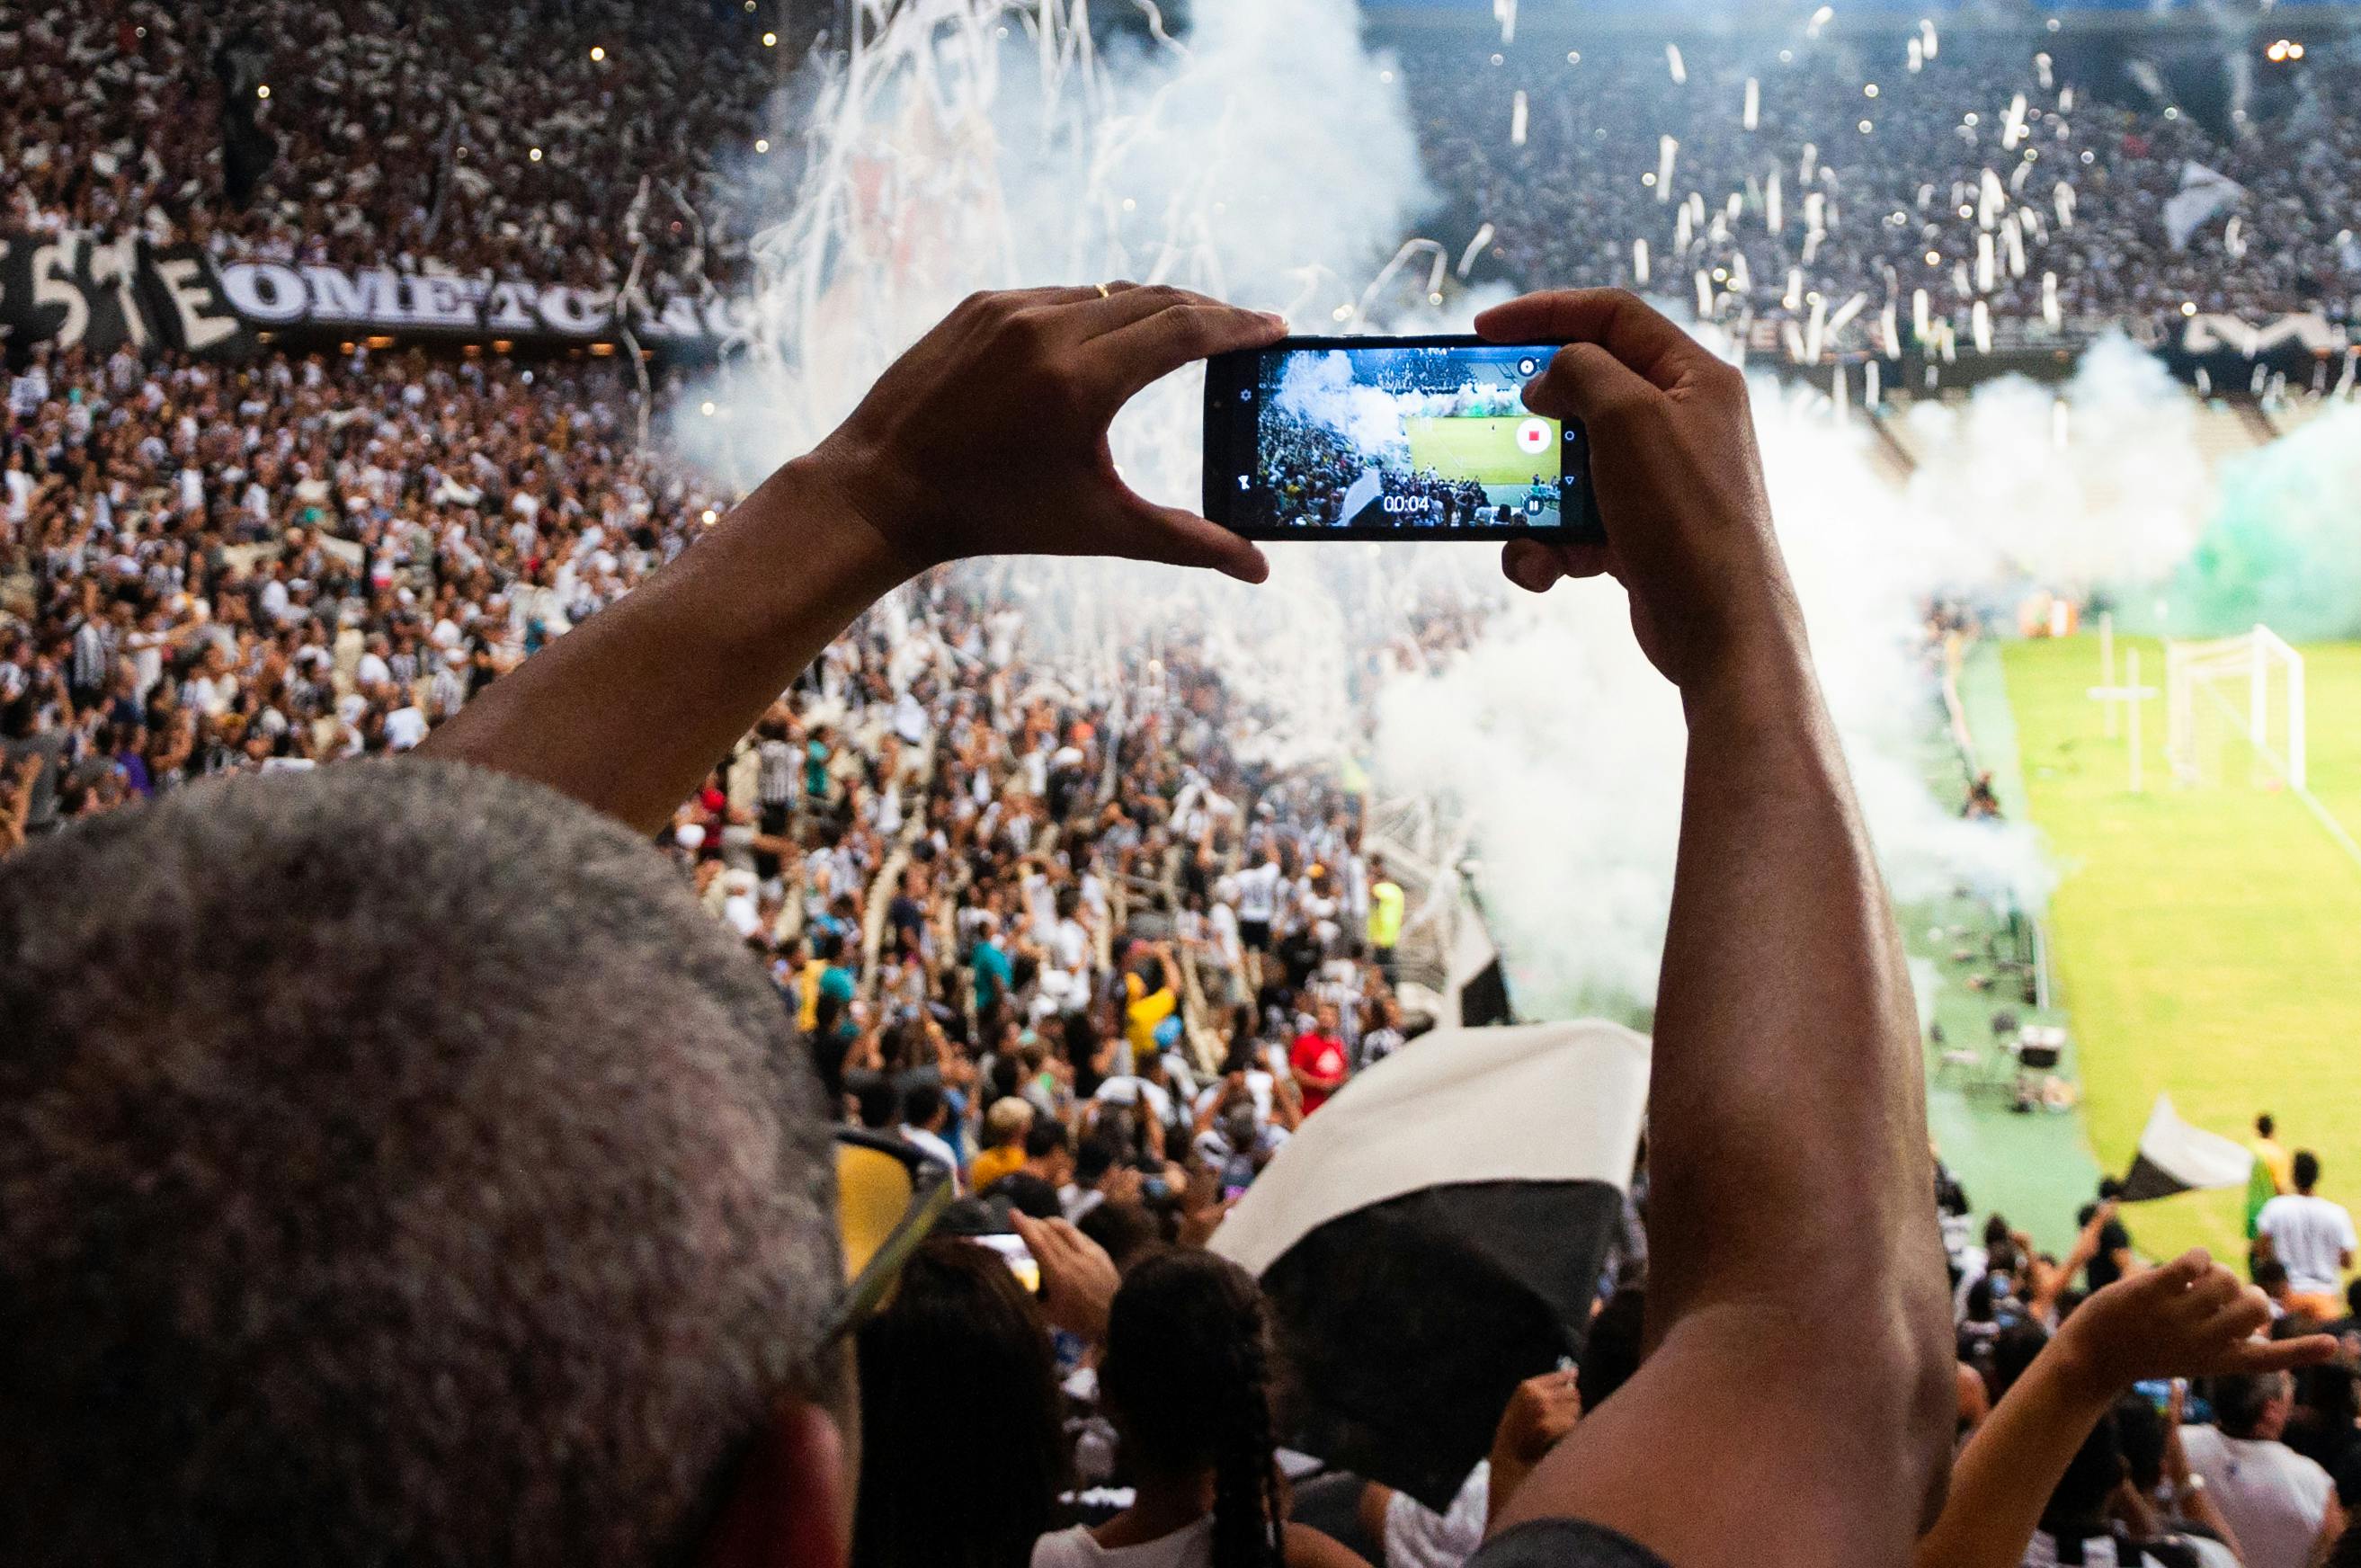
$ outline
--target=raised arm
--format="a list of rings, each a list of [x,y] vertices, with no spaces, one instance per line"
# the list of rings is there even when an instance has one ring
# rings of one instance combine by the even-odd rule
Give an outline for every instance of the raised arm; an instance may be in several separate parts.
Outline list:
[[[1681,1567],[1902,1563],[1938,1496],[1957,1397],[1914,1005],[1894,923],[1812,668],[1801,615],[1773,535],[1742,378],[1632,295],[1595,291],[1532,297],[1486,313],[1477,329],[1492,340],[1570,342],[1525,396],[1537,412],[1586,422],[1609,545],[1583,551],[1512,544],[1504,564],[1513,580],[1538,592],[1560,576],[1613,573],[1631,592],[1633,624],[1650,658],[1680,688],[1690,735],[1677,872],[1657,1004],[1650,1108],[1650,1357],[1631,1382],[1587,1419],[1518,1494],[1504,1524],[1566,1515],[1618,1529]]]
[[[1137,390],[1198,357],[1275,341],[1284,323],[1175,290],[1116,285],[972,297],[890,368],[849,421],[812,455],[785,466],[740,507],[649,582],[494,684],[420,749],[543,781],[648,832],[656,829],[804,666],[872,603],[916,573],[956,557],[994,554],[1108,554],[1214,568],[1254,581],[1268,571],[1257,549],[1202,518],[1146,502],[1117,477],[1105,434],[1115,411]]]
[[[2164,1266],[2111,1284],[2078,1309],[2020,1376],[1960,1455],[1944,1513],[1916,1550],[1916,1568],[2014,1568],[2021,1562],[2055,1486],[2088,1437],[2117,1398],[2141,1379],[2271,1371],[2317,1364],[2334,1355],[2336,1342],[2325,1336],[2275,1343],[2252,1338],[2270,1321],[2268,1301],[2198,1250]]]

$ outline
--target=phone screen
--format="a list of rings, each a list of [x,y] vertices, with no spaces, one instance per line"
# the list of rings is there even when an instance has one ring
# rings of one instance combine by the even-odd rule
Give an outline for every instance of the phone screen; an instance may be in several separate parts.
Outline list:
[[[1550,362],[1555,345],[1502,345],[1465,337],[1286,340],[1269,348],[1217,357],[1209,363],[1206,391],[1205,515],[1252,539],[1422,539],[1537,537],[1569,543],[1604,541],[1590,483],[1588,443],[1581,423],[1536,416],[1522,404],[1522,390]]]
[[[1013,1234],[986,1234],[971,1238],[1000,1255],[1028,1294],[1038,1294],[1040,1288],[1040,1271],[1038,1262],[1021,1238]]]

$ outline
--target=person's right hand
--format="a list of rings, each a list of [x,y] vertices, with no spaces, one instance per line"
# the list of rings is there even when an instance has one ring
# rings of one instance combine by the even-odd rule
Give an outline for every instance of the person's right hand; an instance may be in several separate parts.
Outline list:
[[[1486,312],[1474,323],[1480,335],[1498,343],[1564,342],[1567,345],[1524,392],[1528,407],[1547,417],[1582,422],[1588,435],[1594,488],[1609,542],[1604,546],[1551,546],[1533,540],[1514,540],[1503,554],[1506,575],[1529,591],[1543,592],[1561,576],[1615,576],[1631,593],[1634,629],[1649,658],[1684,690],[1767,647],[1783,652],[1802,647],[1802,620],[1773,532],[1743,375],[1634,295],[1617,290],[1534,294]]]
[[[1128,488],[1115,471],[1106,433],[1120,407],[1152,382],[1211,355],[1265,346],[1285,334],[1285,321],[1170,287],[1121,284],[973,295],[889,368],[851,417],[803,462],[884,541],[903,570],[914,572],[956,558],[983,554],[1112,555],[1215,569],[1253,583],[1268,575],[1260,550],[1236,534],[1187,510],[1154,505]]]
[[[2317,1365],[2335,1357],[2336,1339],[2323,1334],[2275,1342],[2254,1338],[2271,1322],[2268,1299],[2198,1248],[2166,1265],[2118,1281],[2095,1293],[2065,1321],[2054,1344],[2075,1376],[2092,1390],[2110,1397],[2144,1379],[2260,1374]]]
[[[1042,1314],[1050,1323],[1093,1345],[1104,1343],[1112,1303],[1121,1279],[1106,1251],[1064,1219],[1036,1220],[1021,1212],[1011,1212],[1010,1221],[1040,1268]]]

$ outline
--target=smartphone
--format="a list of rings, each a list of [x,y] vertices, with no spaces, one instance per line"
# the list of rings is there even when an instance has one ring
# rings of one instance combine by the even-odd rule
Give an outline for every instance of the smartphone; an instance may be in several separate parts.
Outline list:
[[[1039,1294],[1041,1279],[1038,1263],[1020,1236],[1011,1234],[997,1234],[976,1236],[972,1239],[988,1249],[998,1254],[1028,1294]]]
[[[1537,538],[1562,543],[1603,543],[1583,425],[1534,415],[1522,404],[1522,389],[1548,366],[1559,345],[1498,345],[1469,336],[1286,339],[1268,348],[1216,356],[1207,366],[1204,431],[1204,515],[1250,539],[1425,540]]]

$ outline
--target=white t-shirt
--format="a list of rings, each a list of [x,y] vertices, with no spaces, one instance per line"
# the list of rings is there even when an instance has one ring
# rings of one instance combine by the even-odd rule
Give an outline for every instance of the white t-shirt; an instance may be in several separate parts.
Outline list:
[[[2288,1195],[2270,1199],[2260,1211],[2257,1222],[2257,1231],[2271,1239],[2274,1257],[2287,1268],[2290,1288],[2300,1293],[2334,1295],[2339,1288],[2343,1257],[2357,1249],[2353,1218],[2341,1205],[2317,1196]]]
[[[390,751],[405,751],[414,748],[424,740],[430,727],[424,715],[414,705],[406,705],[389,713],[386,717],[383,730]]]
[[[2307,1568],[2312,1561],[2333,1491],[2332,1479],[2323,1467],[2275,1440],[2229,1438],[2211,1426],[2183,1426],[2180,1436],[2191,1468],[2204,1482],[2242,1549],[2247,1568]]]
[[[1179,1530],[1140,1545],[1112,1550],[1099,1545],[1084,1526],[1042,1537],[1037,1543],[1031,1558],[1031,1568],[1210,1568],[1213,1562],[1213,1523],[1211,1514]]]
[[[1239,872],[1235,878],[1238,916],[1243,922],[1269,925],[1275,916],[1279,871],[1277,862],[1266,862]]]
[[[1404,1493],[1395,1492],[1388,1500],[1384,1524],[1385,1568],[1460,1568],[1482,1544],[1489,1512],[1489,1461],[1480,1462],[1470,1475],[1446,1513],[1438,1515]]]
[[[1077,920],[1066,917],[1056,924],[1051,938],[1052,953],[1059,968],[1071,973],[1081,975],[1088,969],[1092,954],[1092,942],[1087,929]]]

